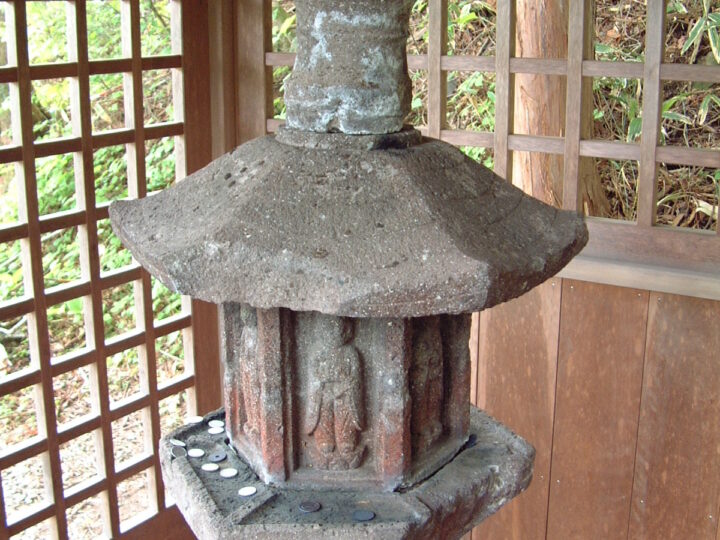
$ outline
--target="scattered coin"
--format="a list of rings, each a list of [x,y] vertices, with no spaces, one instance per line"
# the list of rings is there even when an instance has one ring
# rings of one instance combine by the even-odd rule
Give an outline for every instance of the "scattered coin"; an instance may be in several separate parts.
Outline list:
[[[205,455],[205,451],[199,448],[192,448],[187,451],[187,453],[190,457],[197,458],[202,457]]]
[[[241,488],[240,488],[238,492],[239,495],[243,497],[249,497],[255,495],[257,492],[257,488],[253,486],[245,486]]]
[[[189,416],[186,420],[187,425],[188,424],[195,424],[200,423],[204,420],[202,416]]]
[[[311,513],[319,511],[321,508],[321,504],[316,501],[304,501],[299,504],[299,511],[306,513]]]
[[[224,428],[222,427],[212,427],[207,430],[209,434],[214,435],[218,435],[224,433]]]
[[[225,468],[220,470],[220,475],[224,478],[231,478],[236,477],[238,473],[237,469],[233,468]]]
[[[169,442],[172,446],[181,447],[185,447],[186,445],[186,443],[178,439],[172,438],[170,440],[169,438]]]
[[[173,446],[171,450],[171,455],[175,458],[184,457],[188,454],[185,448],[180,446]]]
[[[367,510],[355,510],[352,517],[355,521],[362,522],[370,521],[374,519],[376,515],[373,511]]]
[[[209,455],[209,460],[214,463],[218,463],[223,461],[227,458],[227,454],[223,451],[218,451]]]
[[[212,428],[223,427],[225,426],[225,422],[221,420],[210,420],[208,423],[208,425]]]
[[[201,467],[202,470],[208,472],[214,472],[218,470],[219,466],[215,463],[204,463]]]

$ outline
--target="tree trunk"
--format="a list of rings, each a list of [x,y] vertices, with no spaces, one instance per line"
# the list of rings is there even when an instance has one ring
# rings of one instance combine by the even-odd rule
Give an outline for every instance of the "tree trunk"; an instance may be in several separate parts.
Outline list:
[[[565,127],[565,112],[566,78],[559,75],[515,74],[514,133],[547,136],[563,136]],[[566,59],[568,42],[568,10],[569,0],[517,0],[516,15],[516,57]],[[563,156],[539,153],[515,152],[513,162],[513,182],[526,192],[550,204],[561,206],[563,190]],[[606,215],[609,206],[592,158],[581,158],[579,190],[582,194],[584,214]],[[591,80],[583,88],[583,117],[589,120],[583,123],[583,138],[591,136],[593,106]],[[591,48],[591,40],[587,40]]]

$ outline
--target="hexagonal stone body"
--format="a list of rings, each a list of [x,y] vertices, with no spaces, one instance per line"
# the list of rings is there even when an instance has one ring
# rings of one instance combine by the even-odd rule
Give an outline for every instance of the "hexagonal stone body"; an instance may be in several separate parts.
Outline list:
[[[342,487],[353,490],[389,490],[410,486],[431,475],[449,461],[467,441],[469,420],[469,347],[470,315],[441,315],[408,319],[335,317],[314,312],[297,312],[286,309],[256,309],[244,304],[224,303],[222,311],[227,429],[233,445],[264,481],[281,487]]]

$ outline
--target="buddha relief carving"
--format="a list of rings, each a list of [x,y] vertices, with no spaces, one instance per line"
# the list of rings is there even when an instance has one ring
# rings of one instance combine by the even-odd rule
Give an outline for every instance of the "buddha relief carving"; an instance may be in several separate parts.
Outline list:
[[[239,367],[241,380],[244,412],[244,421],[242,425],[243,432],[252,443],[259,443],[261,402],[259,371],[257,363],[257,315],[255,310],[247,306],[243,306],[241,312],[242,328],[239,349]]]
[[[334,317],[325,319],[328,346],[316,357],[311,360],[309,391],[305,429],[305,433],[313,437],[314,448],[311,448],[311,459],[314,467],[319,469],[344,470],[357,468],[361,464],[364,452],[364,445],[359,445],[359,436],[363,428],[363,418],[364,414],[361,359],[356,348],[351,344],[353,339],[353,322],[349,319]]]
[[[426,450],[441,436],[443,429],[441,414],[444,394],[442,341],[439,324],[439,317],[427,317],[418,322],[415,327],[415,334],[413,338],[413,353],[410,374],[410,384],[412,404],[411,424],[412,428],[412,444],[414,452],[422,452]]]

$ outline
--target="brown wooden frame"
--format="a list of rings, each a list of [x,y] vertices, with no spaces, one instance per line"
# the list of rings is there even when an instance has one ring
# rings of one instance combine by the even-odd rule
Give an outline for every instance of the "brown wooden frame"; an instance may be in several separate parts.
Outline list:
[[[146,196],[145,142],[163,137],[174,137],[176,158],[176,179],[207,164],[211,159],[209,86],[208,9],[206,2],[170,0],[172,55],[143,58],[141,51],[140,0],[121,0],[123,59],[88,61],[86,0],[65,1],[68,24],[68,62],[49,65],[29,65],[25,2],[3,2],[14,37],[10,44],[10,66],[0,68],[0,83],[10,83],[13,100],[14,144],[0,148],[0,163],[15,162],[19,177],[24,179],[20,222],[0,227],[0,242],[21,241],[24,260],[26,295],[0,304],[0,319],[29,316],[31,367],[0,379],[0,396],[34,386],[38,389],[37,415],[40,435],[13,447],[0,450],[0,476],[2,470],[35,456],[45,456],[45,483],[52,491],[47,502],[8,525],[0,488],[0,539],[9,537],[50,518],[54,523],[52,535],[67,539],[66,509],[100,493],[104,498],[105,534],[116,538],[188,534],[175,508],[167,508],[157,452],[160,430],[159,401],[187,389],[190,413],[206,413],[220,405],[219,348],[216,307],[184,298],[182,313],[161,321],[154,320],[150,276],[135,263],[112,273],[102,273],[97,248],[97,221],[108,217],[108,204],[95,204],[93,150],[113,145],[126,145],[129,194],[134,197]],[[33,79],[62,78],[70,80],[72,135],[61,139],[33,142],[30,94]],[[75,164],[77,207],[73,210],[40,217],[35,174],[35,158],[72,152]],[[41,234],[69,227],[78,227],[81,253],[81,279],[67,285],[44,289]],[[126,128],[98,134],[92,134],[89,75],[124,73]],[[53,392],[53,378],[86,365],[94,376],[92,413],[58,431]],[[46,307],[83,297],[87,347],[55,359],[50,350]],[[59,446],[91,431],[96,434],[95,446],[99,468],[97,478],[64,491]],[[108,391],[106,357],[130,348],[140,349],[141,394],[111,407]],[[171,69],[175,118],[169,123],[144,126],[142,72],[153,69]],[[102,291],[127,283],[134,284],[137,329],[107,340],[104,333]],[[145,415],[145,452],[118,471],[115,467],[111,422],[140,410]],[[140,520],[120,526],[117,495],[117,483],[147,470],[150,507]],[[183,332],[186,373],[160,386],[156,378],[155,340],[178,330]]]

